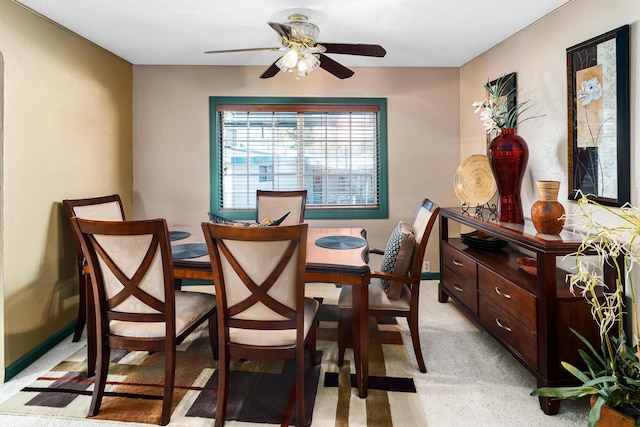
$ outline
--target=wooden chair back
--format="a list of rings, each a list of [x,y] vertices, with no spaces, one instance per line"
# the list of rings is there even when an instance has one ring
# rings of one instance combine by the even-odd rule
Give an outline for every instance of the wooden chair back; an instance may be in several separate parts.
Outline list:
[[[205,223],[203,227],[211,259],[218,305],[218,321],[224,330],[224,335],[229,333],[229,328],[252,329],[258,330],[295,329],[302,329],[303,316],[299,315],[298,308],[303,306],[304,294],[307,224],[288,226],[254,228],[234,227]]]
[[[71,218],[76,234],[82,242],[91,276],[96,314],[96,328],[101,339],[109,339],[111,347],[123,348],[124,343],[130,344],[140,337],[120,336],[110,330],[110,321],[139,322],[141,327],[148,327],[147,323],[163,323],[166,331],[156,338],[157,344],[146,343],[157,351],[164,350],[165,337],[170,340],[175,338],[175,291],[173,277],[173,262],[166,221],[162,219],[139,221],[98,221],[76,218]],[[147,336],[148,342],[153,340]]]
[[[416,246],[414,250],[412,265],[410,272],[410,276],[420,278],[422,271],[422,264],[429,237],[433,229],[439,213],[440,207],[427,198],[422,201],[415,213],[412,223],[412,232],[414,236]]]
[[[114,221],[124,221],[125,217],[123,205],[120,196],[116,194],[98,197],[78,199],[67,199],[63,200],[63,205],[67,214],[69,219],[73,217],[88,219]],[[84,326],[87,321],[86,314],[86,304],[89,273],[85,271],[86,263],[85,255],[82,250],[82,246],[78,237],[74,232],[74,241],[76,250],[79,282],[79,301],[77,322],[74,334],[73,341],[77,342],[81,337]],[[88,331],[88,338],[93,340],[92,331]],[[89,355],[90,364],[93,358],[92,355]]]
[[[301,427],[305,425],[304,385],[305,341],[308,345],[311,364],[316,364],[316,315],[319,302],[304,298],[306,263],[307,224],[271,227],[235,227],[204,222],[202,226],[212,265],[218,308],[218,346],[220,355],[215,426],[220,427],[225,423],[227,400],[229,393],[230,357],[249,359],[296,359],[295,387],[296,393],[296,425]]]
[[[89,219],[111,221],[124,221],[125,217],[123,205],[120,196],[116,194],[91,198],[77,199],[66,199],[62,201],[69,218],[76,217],[85,219]],[[76,248],[79,261],[84,261],[84,255],[82,251],[80,242],[74,233]]]
[[[112,348],[134,351],[164,352],[165,368],[160,425],[167,425],[171,416],[173,390],[175,380],[176,346],[199,325],[208,319],[210,338],[214,359],[217,355],[217,344],[215,315],[216,301],[213,295],[194,292],[176,291],[174,287],[173,262],[168,229],[165,219],[134,221],[102,221],[72,217],[71,223],[86,255],[91,284],[95,323],[97,337],[94,342],[88,342],[88,347],[95,346],[96,358],[96,378],[89,412],[89,416],[97,416],[104,394],[109,365],[109,355]],[[89,370],[93,369],[88,361]]]
[[[290,213],[280,225],[292,225],[304,222],[304,217],[306,202],[307,190],[279,191],[256,190],[256,222],[262,221],[265,217],[269,217],[275,220],[290,211]]]
[[[403,317],[407,318],[418,367],[421,372],[426,372],[426,367],[422,353],[419,335],[419,299],[422,264],[428,241],[436,221],[440,208],[434,203],[428,199],[424,199],[420,204],[414,216],[411,227],[415,241],[410,269],[406,276],[379,271],[372,271],[371,276],[372,280],[391,280],[406,284],[408,291],[403,289],[399,299],[393,300],[387,297],[384,289],[379,285],[369,284],[369,316],[376,316]],[[339,348],[338,361],[338,367],[343,365],[345,349],[349,340],[349,329],[352,303],[352,288],[343,286],[339,300],[339,333],[338,344]],[[371,251],[369,253],[384,254],[380,251]]]

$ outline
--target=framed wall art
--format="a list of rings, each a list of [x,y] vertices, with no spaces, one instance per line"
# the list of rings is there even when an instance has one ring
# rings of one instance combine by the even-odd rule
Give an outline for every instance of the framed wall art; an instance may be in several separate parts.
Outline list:
[[[487,83],[485,87],[487,90],[487,97],[489,96],[488,89],[492,87],[503,86],[502,92],[506,98],[507,94],[513,95],[509,101],[508,107],[509,111],[517,105],[517,87],[516,72],[511,73],[507,74],[500,77]],[[486,134],[486,141],[487,147],[491,140],[499,134],[495,130]]]
[[[575,200],[580,198],[581,193],[602,204],[612,206],[621,206],[630,201],[630,132],[629,99],[629,26],[626,25],[574,46],[567,49],[568,119],[568,168],[569,198]]]

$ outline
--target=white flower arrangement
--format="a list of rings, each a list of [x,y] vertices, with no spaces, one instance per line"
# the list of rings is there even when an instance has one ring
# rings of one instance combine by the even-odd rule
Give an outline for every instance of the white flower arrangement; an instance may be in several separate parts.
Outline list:
[[[501,133],[502,129],[509,128],[515,128],[519,122],[520,116],[524,112],[530,107],[528,104],[530,99],[520,103],[516,103],[517,92],[516,88],[508,89],[509,79],[502,76],[494,86],[488,82],[485,86],[488,96],[484,100],[473,102],[472,106],[475,108],[475,113],[480,113],[480,118],[488,135],[494,132]],[[520,121],[522,122],[535,117],[530,117]]]

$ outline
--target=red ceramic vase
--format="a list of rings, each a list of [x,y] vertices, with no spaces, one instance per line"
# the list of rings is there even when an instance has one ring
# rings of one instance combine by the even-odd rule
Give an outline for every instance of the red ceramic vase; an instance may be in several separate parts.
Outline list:
[[[524,219],[521,198],[521,186],[528,159],[529,152],[528,147],[523,138],[515,134],[513,128],[507,128],[491,141],[488,147],[487,154],[492,171],[495,178],[498,190],[498,221],[512,223],[524,224]]]

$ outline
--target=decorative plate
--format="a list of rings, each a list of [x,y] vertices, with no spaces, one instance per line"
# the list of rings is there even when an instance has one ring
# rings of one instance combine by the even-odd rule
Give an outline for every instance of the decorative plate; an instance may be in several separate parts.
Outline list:
[[[329,236],[318,238],[315,242],[316,245],[324,248],[333,249],[353,249],[365,246],[367,242],[365,239],[351,236],[342,236],[338,235],[336,236]]]
[[[176,245],[172,246],[172,251],[173,259],[183,259],[194,258],[206,255],[208,253],[208,249],[205,243],[189,243],[185,244]]]
[[[490,235],[478,230],[476,231],[460,235],[461,241],[466,245],[473,248],[487,250],[499,250],[505,247],[509,244],[508,242]]]
[[[184,231],[169,231],[170,242],[171,241],[181,240],[189,237],[192,235],[188,232]]]
[[[487,203],[495,194],[497,190],[497,186],[494,178],[486,155],[475,154],[469,157],[462,162],[458,168],[454,180],[454,192],[460,201],[472,205],[481,205]]]

